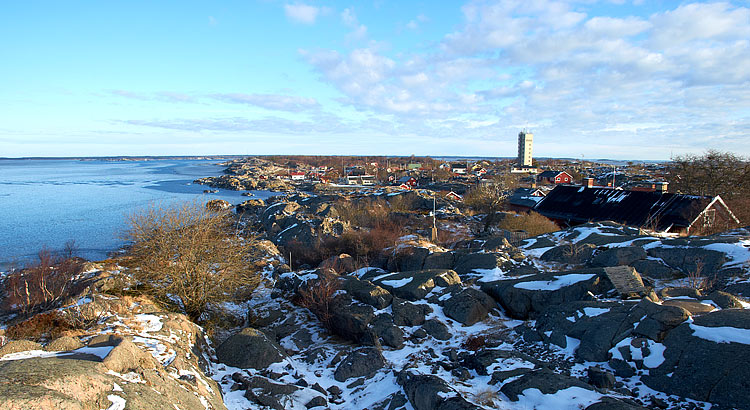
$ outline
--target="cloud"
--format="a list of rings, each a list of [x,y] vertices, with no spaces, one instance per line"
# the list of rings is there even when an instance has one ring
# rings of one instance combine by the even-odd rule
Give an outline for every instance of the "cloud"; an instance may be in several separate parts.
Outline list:
[[[347,36],[349,40],[358,40],[362,39],[366,36],[367,32],[367,27],[359,22],[355,14],[354,10],[350,8],[345,8],[341,13],[341,17],[342,21],[345,25],[353,30]]]
[[[429,21],[429,18],[422,14],[420,14],[414,19],[409,21],[406,25],[407,28],[411,30],[416,30],[420,27],[421,23],[423,23]]]
[[[287,18],[295,22],[305,24],[314,24],[317,18],[324,10],[318,7],[300,3],[294,4],[284,4],[284,10]]]
[[[271,110],[275,110],[293,112],[300,112],[318,108],[319,104],[316,99],[296,96],[279,95],[271,94],[254,94],[230,93],[228,94],[213,94],[211,97],[218,100],[230,103],[253,105]]]
[[[667,157],[668,150],[686,148],[687,135],[703,146],[725,140],[735,141],[750,121],[748,87],[750,83],[750,9],[725,3],[686,4],[652,16],[590,15],[586,5],[563,1],[481,0],[468,2],[462,9],[464,21],[434,47],[396,54],[377,47],[358,47],[346,52],[330,50],[302,51],[303,55],[323,80],[345,95],[340,101],[366,113],[387,117],[404,135],[430,135],[436,138],[514,138],[515,128],[528,122],[536,124],[538,135],[570,140],[572,149],[560,144],[557,149],[593,150],[604,147],[615,156],[626,139],[650,148],[621,147],[623,152],[642,154],[642,158]],[[545,152],[543,144],[538,150],[541,154],[580,156],[580,152]],[[750,153],[750,140],[732,148]],[[714,127],[717,118],[732,119],[720,127]],[[353,14],[344,20],[355,22]]]

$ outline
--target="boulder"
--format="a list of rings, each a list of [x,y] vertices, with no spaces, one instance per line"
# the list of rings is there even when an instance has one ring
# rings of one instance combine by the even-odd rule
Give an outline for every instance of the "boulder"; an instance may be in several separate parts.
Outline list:
[[[697,289],[688,287],[664,287],[659,292],[659,296],[664,299],[680,297],[687,297],[695,299],[699,299],[702,298],[701,292]]]
[[[399,327],[394,325],[392,316],[387,313],[380,313],[372,323],[372,328],[375,333],[381,340],[383,344],[400,350],[404,345],[404,332]]]
[[[721,291],[714,291],[708,295],[708,299],[712,301],[722,309],[744,308],[739,299],[730,293]]]
[[[572,377],[556,373],[546,369],[541,369],[526,373],[519,378],[503,385],[500,391],[508,397],[512,401],[518,401],[520,397],[526,389],[538,389],[543,394],[553,394],[560,390],[563,390],[572,387],[577,387],[588,390],[595,390],[592,386]]]
[[[612,285],[606,277],[602,269],[587,269],[554,274],[545,273],[517,279],[481,283],[481,290],[488,294],[501,304],[509,316],[519,319],[526,319],[536,316],[550,306],[557,305],[570,301],[593,300],[595,295],[602,294],[612,289]]]
[[[455,271],[460,274],[465,274],[473,271],[476,269],[494,269],[504,261],[499,259],[498,254],[494,253],[470,253],[468,254],[463,254],[458,256],[454,268]]]
[[[444,323],[437,319],[430,319],[426,320],[422,327],[429,335],[438,340],[449,340],[452,336],[448,327]]]
[[[412,370],[406,370],[399,373],[397,380],[402,387],[410,403],[415,410],[479,410],[479,407],[468,402],[455,390],[446,382],[437,376],[418,373]]]
[[[678,306],[660,305],[643,298],[635,307],[631,312],[631,317],[636,318],[642,318],[633,331],[634,334],[646,337],[657,342],[662,341],[667,332],[679,325],[690,318],[690,313],[686,310]]]
[[[415,271],[422,270],[426,259],[430,252],[428,249],[420,247],[406,247],[389,257],[387,264],[388,271],[394,272]]]
[[[360,343],[371,345],[378,343],[377,338],[369,325],[375,317],[374,310],[372,306],[353,302],[350,297],[343,295],[339,295],[334,298],[330,305],[330,323],[332,332],[348,340]]]
[[[648,375],[641,377],[644,383],[655,390],[717,404],[726,408],[746,408],[750,400],[750,344],[747,336],[750,332],[750,310],[740,309],[718,310],[695,318],[693,323],[684,323],[671,330],[663,340],[664,350],[664,361],[656,368],[651,369]]]
[[[427,270],[402,272],[379,276],[373,280],[373,282],[389,291],[392,294],[401,298],[413,301],[423,299],[435,286],[446,287],[461,283],[461,280],[454,270],[435,270]]]
[[[72,337],[68,336],[63,336],[54,340],[45,346],[45,350],[50,351],[69,351],[78,349],[84,346],[82,342],[77,338]]]
[[[318,268],[322,271],[327,271],[332,272],[338,275],[352,273],[355,269],[355,262],[353,257],[347,254],[341,254],[336,256],[333,256],[321,262]]]
[[[619,247],[607,249],[597,252],[589,262],[589,265],[596,267],[609,267],[625,265],[629,265],[633,262],[647,258],[647,252],[642,247],[632,246],[627,247]]]
[[[592,244],[578,243],[567,243],[552,248],[542,254],[540,258],[544,261],[561,263],[571,265],[577,265],[586,263],[591,257],[596,248],[596,246]]]
[[[630,264],[638,272],[643,276],[655,279],[673,279],[682,276],[683,274],[670,267],[658,260],[645,259],[647,260],[639,260],[635,261]]]
[[[712,311],[716,309],[713,305],[702,303],[698,300],[694,299],[689,299],[681,298],[679,299],[674,299],[664,300],[662,303],[663,306],[675,306],[683,308],[687,311],[693,316],[701,315]]]
[[[424,262],[423,269],[449,269],[453,268],[454,264],[454,252],[435,252],[430,254],[425,258]]]
[[[536,323],[536,329],[539,335],[544,335],[550,341],[563,347],[567,347],[567,341],[566,336],[580,340],[580,344],[574,353],[576,357],[583,360],[600,362],[609,360],[609,350],[618,342],[629,333],[633,324],[640,318],[631,318],[631,307],[615,302],[579,301],[552,306],[540,315]]]
[[[43,346],[36,342],[25,340],[14,340],[7,343],[0,348],[0,357],[10,354],[34,350],[43,350]]]
[[[614,375],[610,372],[601,369],[601,368],[592,366],[587,369],[587,373],[588,383],[593,386],[598,388],[605,389],[612,389],[615,385],[616,380]]]
[[[242,368],[250,368],[260,370],[267,368],[270,364],[282,361],[284,359],[283,350],[274,342],[269,339],[264,333],[252,328],[244,328],[238,333],[231,336],[216,349],[217,358],[219,362],[232,366]]]
[[[678,270],[685,274],[697,274],[705,276],[712,276],[727,262],[725,254],[721,252],[710,250],[700,247],[682,246],[684,247],[656,247],[648,249],[648,255],[653,257],[662,259],[665,263],[674,269]]]
[[[444,313],[449,317],[465,325],[472,325],[486,318],[489,312],[497,306],[496,302],[488,295],[481,291],[471,288],[466,288],[451,297],[444,302],[443,307]]]
[[[381,287],[374,284],[369,281],[359,279],[355,277],[343,277],[342,285],[341,287],[355,299],[379,309],[383,309],[391,304],[393,297],[389,292]]]
[[[252,215],[256,215],[263,211],[267,207],[264,201],[260,199],[251,199],[238,204],[235,208],[235,212],[239,215],[247,214]]]
[[[425,316],[433,311],[429,305],[423,304],[414,304],[398,298],[394,298],[392,306],[393,320],[393,324],[400,326],[418,326],[425,323]]]
[[[360,377],[364,377],[369,378],[375,375],[377,371],[384,367],[386,363],[384,358],[378,349],[371,347],[364,347],[356,350],[347,355],[334,372],[334,378],[336,381],[343,382],[351,378]]]

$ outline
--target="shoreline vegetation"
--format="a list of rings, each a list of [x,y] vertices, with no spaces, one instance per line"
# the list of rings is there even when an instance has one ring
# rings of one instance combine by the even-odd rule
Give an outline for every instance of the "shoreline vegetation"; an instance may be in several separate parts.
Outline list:
[[[510,172],[513,160],[443,161],[426,157],[224,156],[224,174],[195,180],[210,187],[238,190],[266,189],[280,193],[267,199],[250,198],[236,205],[219,199],[143,209],[132,214],[122,235],[127,244],[118,255],[98,262],[77,258],[75,242],[58,251],[41,249],[35,262],[6,271],[0,286],[0,379],[22,374],[8,383],[0,383],[0,408],[42,408],[53,400],[62,409],[80,408],[82,396],[93,408],[158,408],[180,403],[180,408],[243,409],[371,408],[375,409],[490,408],[651,409],[747,408],[750,396],[744,386],[750,374],[750,230],[739,226],[698,236],[675,236],[605,221],[564,228],[530,209],[519,209],[511,200],[517,188],[546,191],[554,185]],[[739,175],[726,197],[746,226],[747,159],[711,151],[702,157],[677,157],[672,165],[631,163],[610,174],[613,167],[589,161],[537,160],[540,168],[564,170],[578,181],[587,177],[631,187],[659,181],[703,195],[719,195],[706,185],[707,173],[720,161],[726,174]],[[374,176],[374,185],[361,184],[363,174]]]

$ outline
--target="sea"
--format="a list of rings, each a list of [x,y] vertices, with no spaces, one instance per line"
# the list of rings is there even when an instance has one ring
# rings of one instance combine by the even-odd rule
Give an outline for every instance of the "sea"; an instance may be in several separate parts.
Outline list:
[[[0,272],[33,261],[40,250],[44,248],[54,251],[62,250],[68,241],[74,241],[78,256],[91,260],[102,260],[125,245],[121,235],[125,228],[128,216],[154,205],[167,206],[186,202],[222,199],[234,204],[250,199],[239,192],[221,189],[214,193],[203,192],[215,188],[193,183],[196,178],[220,175],[224,169],[219,160],[191,159],[154,159],[132,160],[90,159],[0,159]],[[265,199],[276,194],[267,191],[250,191],[252,198]]]

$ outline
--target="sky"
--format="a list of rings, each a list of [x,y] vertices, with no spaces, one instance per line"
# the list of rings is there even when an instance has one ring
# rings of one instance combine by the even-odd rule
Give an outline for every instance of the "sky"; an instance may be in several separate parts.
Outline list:
[[[709,2],[630,0],[327,1],[223,0],[211,1],[4,1],[0,18],[0,157],[55,156],[266,154],[483,156],[515,157],[519,130],[534,132],[534,156],[658,160],[714,149],[750,156],[750,1]]]

